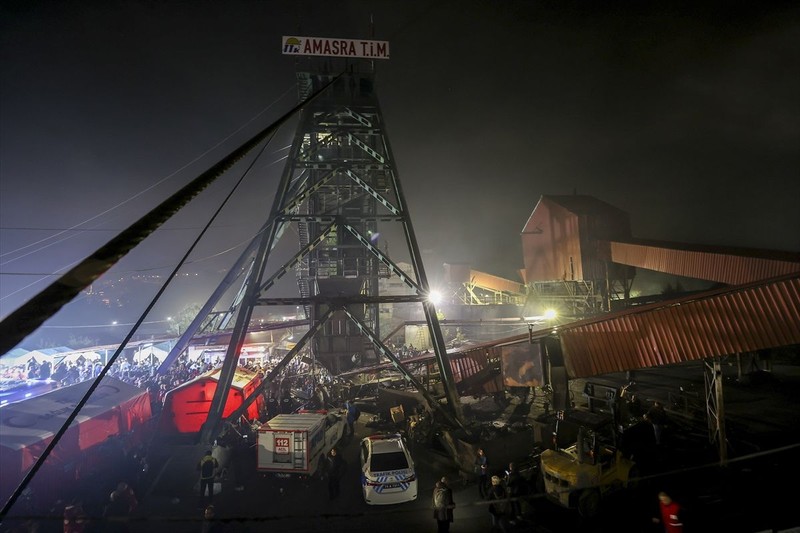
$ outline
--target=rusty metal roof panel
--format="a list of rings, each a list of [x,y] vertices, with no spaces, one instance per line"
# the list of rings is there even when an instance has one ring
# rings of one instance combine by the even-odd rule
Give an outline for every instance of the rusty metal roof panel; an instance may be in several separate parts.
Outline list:
[[[450,355],[450,362],[453,373],[455,383],[459,383],[479,373],[490,364],[486,355],[492,356],[494,349],[498,351],[497,356],[499,359],[499,348],[481,346]],[[503,390],[502,376],[499,375],[482,383],[480,387],[484,392],[489,393],[497,392]]]
[[[658,241],[637,241],[635,242],[610,242],[601,244],[610,248],[610,260],[615,263],[638,267],[665,273],[735,285],[766,279],[781,275],[800,272],[800,254],[787,252],[712,246],[691,245]]]
[[[524,285],[518,282],[476,270],[470,270],[470,282],[477,286],[493,290],[516,294],[520,294],[524,293]]]
[[[800,277],[796,274],[747,285],[711,291],[689,297],[651,305],[563,326],[559,331],[568,375],[573,378],[672,364],[715,356],[734,354],[800,343]]]

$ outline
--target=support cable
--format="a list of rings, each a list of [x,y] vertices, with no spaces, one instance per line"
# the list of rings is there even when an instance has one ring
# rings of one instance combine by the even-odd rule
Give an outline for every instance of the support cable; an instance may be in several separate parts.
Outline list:
[[[77,265],[0,322],[0,354],[5,354],[9,351],[104,273],[148,236],[260,143],[274,132],[325,89],[327,85],[299,103],[281,117],[171,196]],[[340,73],[331,83],[339,79]]]
[[[130,340],[171,283],[190,255],[199,243],[221,211],[226,206],[249,172],[258,158],[274,136],[275,131],[273,131],[257,156],[250,164],[200,232],[171,273],[166,282],[162,285],[114,353],[94,380],[87,391],[70,414],[18,486],[0,512],[0,523],[47,459],[49,455],[58,443],[111,368]]]

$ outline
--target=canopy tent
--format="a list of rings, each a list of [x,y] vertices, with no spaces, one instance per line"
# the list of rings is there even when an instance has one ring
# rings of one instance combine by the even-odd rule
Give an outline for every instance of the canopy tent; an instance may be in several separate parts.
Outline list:
[[[38,365],[48,361],[52,365],[59,362],[67,354],[74,351],[70,348],[62,346],[61,347],[33,350],[15,349],[1,357],[0,358],[0,366],[6,366],[10,367],[19,366],[26,366],[33,359]]]
[[[87,361],[94,362],[102,359],[99,353],[92,351],[77,351],[59,355],[54,357],[56,364],[61,363],[67,363],[74,364]]]
[[[133,357],[133,361],[138,364],[157,364],[164,360],[169,353],[169,347],[167,343],[161,343],[163,344],[151,345],[144,345],[137,349]]]
[[[46,361],[50,361],[52,364],[52,356],[44,354],[38,351],[25,351],[12,355],[10,353],[0,358],[0,366],[12,367],[21,366],[27,366],[31,360],[35,360],[37,364],[41,364]]]
[[[17,366],[18,363],[16,361],[22,358],[30,351],[25,349],[19,348],[15,348],[0,357],[0,366],[6,366],[10,367]]]
[[[209,413],[210,406],[216,390],[221,369],[214,369],[178,387],[167,392],[158,428],[165,433],[194,433],[199,432]],[[222,415],[225,418],[242,405],[244,399],[252,393],[261,383],[261,377],[251,370],[241,367],[237,367]],[[255,401],[250,404],[245,414],[246,418],[251,421],[258,418],[264,407],[264,395],[259,395]]]
[[[4,406],[0,412],[0,501],[6,501],[79,403],[92,384],[91,380],[54,390],[48,393]],[[150,401],[148,392],[111,377],[106,377],[93,393],[79,414],[50,453],[43,468],[33,480],[37,481],[42,473],[48,481],[48,472],[64,474],[65,465],[76,463],[82,454],[105,442],[110,437],[129,432],[141,427],[151,418]]]

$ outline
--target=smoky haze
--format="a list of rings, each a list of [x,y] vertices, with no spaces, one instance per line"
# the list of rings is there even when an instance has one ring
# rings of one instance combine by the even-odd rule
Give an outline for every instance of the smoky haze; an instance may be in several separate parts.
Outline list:
[[[694,243],[800,251],[800,178],[800,80],[791,74],[800,62],[800,11],[789,3],[766,2],[745,6],[664,7],[625,2],[607,8],[575,2],[404,2],[197,2],[187,7],[169,3],[108,2],[102,4],[5,2],[0,9],[3,57],[0,67],[0,318],[7,315],[68,269],[296,103],[294,59],[280,54],[280,36],[293,34],[389,40],[392,59],[376,62],[378,96],[429,279],[437,279],[443,262],[467,262],[477,269],[515,280],[522,263],[520,232],[541,195],[590,194],[629,213],[635,237]],[[233,184],[234,175],[222,179],[99,280],[112,294],[102,309],[58,313],[50,325],[135,319],[140,302],[156,291],[148,276],[168,274]],[[269,147],[261,163],[200,244],[184,270],[205,280],[200,285],[188,283],[152,319],[161,321],[193,302],[202,302],[267,217],[293,131],[287,127]],[[133,303],[114,291],[113,276],[147,276]],[[386,235],[390,255],[405,248],[400,236]]]

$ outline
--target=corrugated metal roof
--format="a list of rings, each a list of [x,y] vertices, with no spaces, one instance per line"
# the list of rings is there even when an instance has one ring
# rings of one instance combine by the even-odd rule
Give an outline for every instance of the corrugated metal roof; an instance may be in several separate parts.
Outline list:
[[[462,351],[448,351],[448,355],[455,385],[460,383],[483,371],[489,366],[488,356],[500,358],[501,354],[500,345],[523,339],[527,341],[528,335],[508,338],[504,342],[498,341],[469,346]],[[435,354],[429,353],[401,360],[402,364],[407,367],[417,364],[424,364],[429,367],[429,371],[434,372],[438,371]],[[383,370],[390,370],[394,368],[393,363],[385,363],[356,369],[341,373],[337,377],[344,377],[364,373],[374,373]],[[496,376],[480,383],[477,387],[488,393],[503,390],[502,376]]]
[[[470,282],[479,287],[516,294],[524,294],[524,285],[518,282],[483,272],[474,270],[470,270]]]
[[[454,377],[454,382],[458,384],[479,373],[490,365],[487,354],[491,357],[500,359],[500,348],[494,347],[480,347],[466,350],[459,353],[450,355],[450,362]],[[478,387],[485,393],[489,393],[501,391],[504,387],[501,375],[498,375],[481,383]]]
[[[674,364],[713,357],[800,344],[800,272],[742,285],[724,288],[608,314],[557,327],[567,373],[570,379],[587,377],[629,370]],[[537,331],[531,335],[518,335],[467,347],[460,351],[448,353],[456,384],[483,371],[490,365],[489,358],[501,358],[502,346],[528,342],[549,335],[549,331]],[[482,388],[486,393],[503,390],[502,375],[483,382]],[[415,361],[435,365],[434,354],[417,357]]]
[[[750,249],[703,246],[651,241],[599,243],[610,248],[610,260],[616,263],[687,277],[735,285],[766,279],[781,275],[800,272],[800,254]]]
[[[568,374],[572,379],[634,369],[673,364],[715,356],[727,355],[796,344],[800,344],[800,276],[793,274],[747,285],[711,291],[683,299],[673,300],[570,324],[560,329],[559,334]]]

